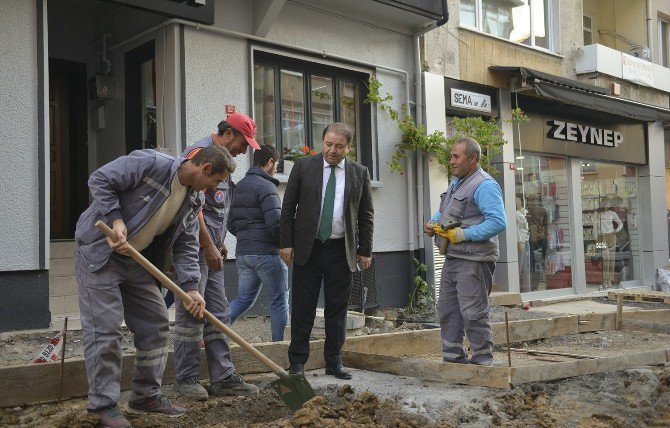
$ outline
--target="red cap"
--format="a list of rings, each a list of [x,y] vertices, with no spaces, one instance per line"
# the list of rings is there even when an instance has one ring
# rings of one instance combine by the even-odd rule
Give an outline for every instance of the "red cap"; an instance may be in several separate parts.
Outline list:
[[[226,121],[230,126],[242,134],[249,145],[256,150],[260,150],[260,146],[255,139],[257,130],[257,126],[251,118],[242,113],[237,112],[227,116]]]

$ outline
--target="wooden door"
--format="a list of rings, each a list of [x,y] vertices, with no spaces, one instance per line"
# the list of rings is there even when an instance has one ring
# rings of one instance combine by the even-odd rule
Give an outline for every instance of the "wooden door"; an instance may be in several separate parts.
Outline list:
[[[73,239],[76,219],[88,205],[88,190],[87,186],[88,170],[88,134],[86,76],[86,64],[59,59],[49,58],[49,69],[50,177],[50,239]]]
[[[69,101],[68,80],[61,75],[55,73],[50,75],[49,92],[50,154],[50,224],[51,238],[66,238],[69,234],[68,220],[70,216],[69,209],[70,203],[69,190],[70,186],[69,177]]]

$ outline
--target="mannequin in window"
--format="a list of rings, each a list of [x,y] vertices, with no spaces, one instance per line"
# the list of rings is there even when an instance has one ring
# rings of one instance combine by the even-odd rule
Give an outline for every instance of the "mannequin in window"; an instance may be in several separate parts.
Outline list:
[[[528,173],[525,185],[525,191],[527,195],[539,195],[541,188],[541,184],[537,174],[538,173],[532,172]]]
[[[620,218],[612,208],[608,202],[605,200],[603,205],[598,212],[596,219],[596,223],[594,227],[599,233],[598,241],[602,244],[603,272],[603,283],[601,289],[607,289],[611,287],[614,276],[616,253],[617,233],[623,228],[623,224]]]
[[[549,219],[547,210],[542,206],[542,202],[539,195],[531,195],[528,199],[528,219],[530,239],[530,254],[531,270],[535,272],[537,263],[535,251],[541,250],[541,269],[543,268],[546,257],[548,241]]]
[[[520,285],[520,292],[527,292],[531,291],[530,284],[530,247],[529,243],[530,235],[527,217],[528,211],[523,207],[521,198],[517,197],[516,200],[516,213],[517,237],[519,273]]]

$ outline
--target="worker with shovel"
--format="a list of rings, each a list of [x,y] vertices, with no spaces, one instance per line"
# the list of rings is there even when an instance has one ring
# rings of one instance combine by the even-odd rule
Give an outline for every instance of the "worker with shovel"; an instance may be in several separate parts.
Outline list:
[[[457,140],[451,150],[450,167],[455,177],[441,198],[438,225],[455,225],[444,232],[444,237],[438,237],[436,245],[445,250],[445,261],[442,271],[439,297],[437,307],[440,318],[443,360],[447,362],[492,365],[492,333],[489,315],[488,295],[491,291],[493,274],[499,254],[497,235],[506,229],[506,219],[500,185],[478,165],[482,149],[474,139],[464,137]],[[427,222],[423,230],[430,236],[436,236],[436,222]],[[468,336],[472,353],[469,361],[463,345],[464,333]],[[442,245],[445,239],[449,241],[447,245]],[[464,227],[454,226],[459,223]]]
[[[197,400],[207,400],[210,394],[216,396],[257,394],[259,389],[255,385],[246,383],[234,370],[230,348],[225,335],[207,320],[204,324],[194,317],[180,305],[176,305],[176,311],[174,335],[175,389],[180,395]],[[206,302],[206,309],[225,325],[230,325],[230,307],[225,292],[223,263],[227,253],[224,243],[224,238],[227,232],[227,218],[233,198],[234,184],[228,176],[222,183],[205,191],[205,202],[199,219],[200,227],[199,237],[200,243],[200,252],[199,257],[201,277],[198,287]],[[217,146],[225,147],[233,157],[246,152],[249,146],[257,150],[261,148],[255,140],[256,125],[251,118],[241,113],[234,113],[227,116],[226,120],[219,123],[217,132],[203,138],[186,148],[182,156],[189,157],[206,147]],[[198,376],[199,372],[201,343],[204,339],[210,382],[209,392],[202,386]]]
[[[131,395],[127,409],[132,412],[150,412],[175,417],[181,416],[186,409],[172,404],[161,393],[160,388],[168,352],[167,346],[169,330],[168,315],[160,292],[151,275],[127,254],[131,245],[159,266],[164,267],[171,251],[177,278],[181,287],[192,299],[187,308],[192,315],[203,317],[204,300],[197,290],[200,273],[198,265],[198,235],[197,215],[203,203],[200,191],[226,179],[235,168],[233,159],[225,148],[211,147],[201,151],[191,159],[176,158],[150,150],[135,151],[113,161],[94,172],[88,180],[93,202],[78,220],[75,233],[75,261],[80,313],[85,349],[85,360],[89,384],[88,411],[98,415],[102,426],[116,427],[131,426],[117,407],[120,394],[122,323],[124,319],[129,329],[133,332],[136,351]],[[94,224],[100,221],[111,225],[116,239],[106,238]]]

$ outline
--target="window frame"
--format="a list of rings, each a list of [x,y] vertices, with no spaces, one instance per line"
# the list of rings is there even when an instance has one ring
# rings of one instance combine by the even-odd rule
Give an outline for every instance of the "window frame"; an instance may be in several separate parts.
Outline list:
[[[583,13],[582,16],[582,21],[583,33],[586,32],[590,33],[591,37],[591,43],[589,44],[594,44],[593,33],[593,18],[591,15]],[[590,20],[591,26],[587,28],[584,24],[584,18],[588,18]],[[583,42],[584,46],[588,46],[587,45],[584,39]]]
[[[554,54],[558,54],[559,41],[560,39],[559,30],[560,26],[557,21],[558,13],[558,4],[557,0],[547,0],[547,17],[548,29],[545,30],[549,33],[548,42],[548,47],[536,45],[534,28],[535,24],[534,15],[531,9],[529,9],[530,21],[530,44],[526,44],[501,37],[495,34],[489,33],[483,30],[483,0],[474,0],[475,4],[475,27],[461,22],[459,25],[464,28],[473,30],[485,35],[504,41],[529,48],[535,49]],[[532,8],[532,0],[528,0],[529,8]],[[460,10],[460,1],[459,3],[459,12]]]
[[[670,20],[660,16],[658,18],[658,50],[659,54],[658,59],[658,65],[668,68],[670,67]],[[666,26],[666,32],[663,31],[663,24],[667,25]]]
[[[357,161],[368,168],[373,181],[377,176],[377,154],[375,133],[373,127],[373,113],[372,106],[363,102],[367,95],[366,91],[368,78],[373,74],[372,70],[356,67],[351,67],[344,64],[330,61],[322,61],[310,56],[293,54],[273,49],[265,49],[252,46],[251,51],[250,77],[251,83],[250,101],[252,117],[256,116],[254,70],[257,65],[271,67],[274,71],[274,106],[276,145],[277,149],[283,154],[284,144],[281,122],[281,70],[303,73],[304,113],[304,126],[305,144],[318,152],[321,152],[321,140],[312,142],[312,129],[313,121],[311,83],[312,77],[322,77],[331,79],[333,92],[332,109],[334,121],[341,120],[343,111],[339,103],[340,89],[340,82],[353,82],[356,86],[358,98],[357,108],[360,133],[356,147]]]

